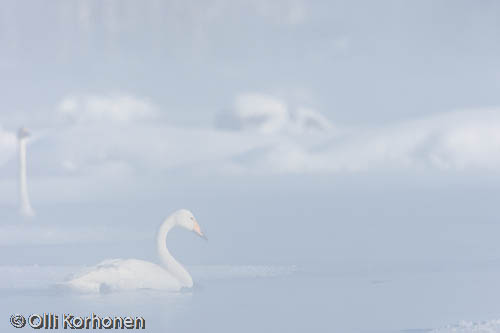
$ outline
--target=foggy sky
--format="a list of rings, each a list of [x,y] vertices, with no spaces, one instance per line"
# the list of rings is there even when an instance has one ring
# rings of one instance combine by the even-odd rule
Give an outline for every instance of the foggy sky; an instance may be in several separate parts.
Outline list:
[[[29,148],[30,191],[42,201],[92,199],[98,183],[105,198],[115,196],[117,187],[131,184],[128,193],[151,186],[177,172],[184,172],[187,183],[191,174],[219,179],[229,176],[316,175],[330,179],[351,174],[406,172],[410,184],[414,174],[429,179],[434,172],[457,175],[459,179],[471,179],[471,175],[497,175],[500,119],[498,88],[499,25],[495,15],[500,6],[495,2],[442,1],[317,2],[283,1],[202,1],[198,2],[128,1],[57,1],[46,4],[23,1],[6,1],[0,16],[0,67],[2,96],[0,122],[1,202],[14,203],[16,142],[12,135],[19,126],[27,126],[35,134]],[[229,115],[230,123],[221,126],[220,115]]]

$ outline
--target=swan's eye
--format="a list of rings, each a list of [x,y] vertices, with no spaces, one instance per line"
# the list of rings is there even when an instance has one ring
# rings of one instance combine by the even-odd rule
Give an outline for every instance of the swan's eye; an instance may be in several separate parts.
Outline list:
[[[194,217],[190,217],[191,220],[194,220]]]

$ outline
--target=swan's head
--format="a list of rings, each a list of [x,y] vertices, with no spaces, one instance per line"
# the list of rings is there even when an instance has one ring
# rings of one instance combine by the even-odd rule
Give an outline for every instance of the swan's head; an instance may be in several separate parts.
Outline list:
[[[203,232],[202,232],[200,227],[196,219],[192,213],[188,210],[184,209],[182,209],[173,214],[175,214],[175,216],[176,224],[189,230],[192,231],[202,238],[207,239]]]
[[[23,127],[18,130],[18,139],[21,140],[30,136],[31,133],[25,128]]]

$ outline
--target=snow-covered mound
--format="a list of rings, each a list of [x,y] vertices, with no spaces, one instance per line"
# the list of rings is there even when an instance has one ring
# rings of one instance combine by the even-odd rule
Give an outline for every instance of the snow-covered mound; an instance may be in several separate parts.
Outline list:
[[[500,333],[500,319],[493,320],[481,322],[462,321],[457,324],[448,326],[432,331],[434,333],[495,333]]]
[[[259,132],[263,134],[273,134],[284,132],[295,134],[299,134],[309,132],[321,132],[332,129],[333,127],[329,120],[322,114],[310,108],[301,107],[295,108],[291,108],[283,101],[275,97],[256,93],[238,94],[232,110],[220,112],[216,118],[216,128],[221,129],[239,131],[252,131]]]

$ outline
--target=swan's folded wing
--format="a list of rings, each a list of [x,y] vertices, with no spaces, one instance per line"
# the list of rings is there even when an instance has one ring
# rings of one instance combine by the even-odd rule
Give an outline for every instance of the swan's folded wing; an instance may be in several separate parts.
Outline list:
[[[67,286],[80,292],[91,293],[97,293],[105,291],[113,291],[143,289],[152,289],[178,291],[181,287],[179,283],[173,276],[160,266],[149,262],[133,259],[110,259],[102,262],[95,266],[85,270],[67,282]]]

